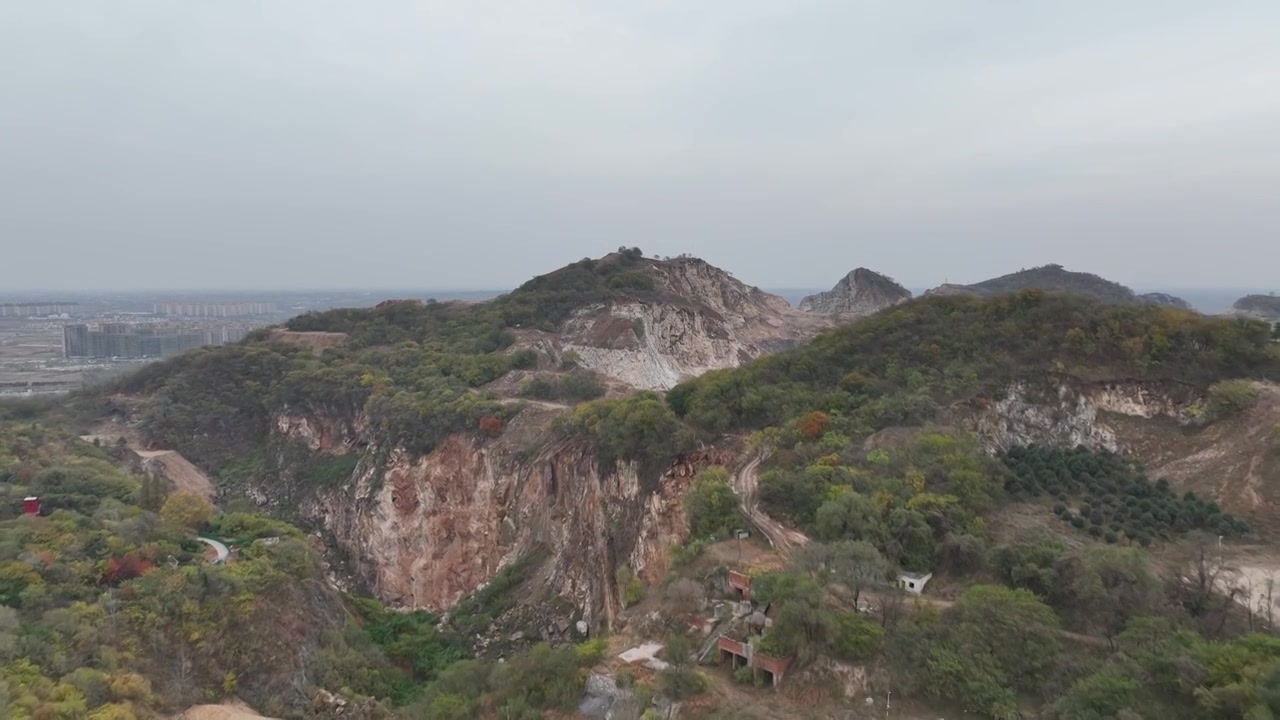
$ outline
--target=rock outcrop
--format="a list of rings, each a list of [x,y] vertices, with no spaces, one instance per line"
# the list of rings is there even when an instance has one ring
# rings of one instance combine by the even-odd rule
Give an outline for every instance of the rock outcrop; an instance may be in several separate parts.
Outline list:
[[[1064,376],[1048,376],[1037,382],[1017,382],[1007,388],[1001,397],[994,399],[975,399],[953,419],[956,424],[976,433],[980,441],[993,452],[1034,444],[1068,448],[1078,446],[1115,451],[1121,450],[1114,429],[1107,419],[1107,414],[1146,419],[1163,418],[1180,425],[1191,423],[1200,393],[1193,387],[1176,383],[1136,381],[1088,383]]]
[[[643,272],[653,279],[656,291],[651,299],[621,299],[577,309],[557,334],[528,339],[529,344],[563,354],[572,352],[581,366],[639,389],[664,390],[707,371],[734,367],[763,354],[794,347],[834,325],[831,319],[794,309],[782,298],[744,284],[724,271],[696,258],[680,258],[669,260],[644,260]]]
[[[801,300],[799,307],[803,311],[856,318],[873,314],[883,309],[911,299],[912,293],[888,277],[865,268],[858,268],[844,276],[830,291],[808,296]]]

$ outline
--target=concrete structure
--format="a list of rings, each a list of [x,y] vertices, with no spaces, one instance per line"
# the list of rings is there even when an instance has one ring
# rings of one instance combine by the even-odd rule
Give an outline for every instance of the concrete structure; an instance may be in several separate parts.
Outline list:
[[[721,662],[730,664],[733,670],[743,667],[751,667],[755,676],[776,687],[782,682],[791,663],[792,658],[778,658],[764,654],[750,643],[723,636],[721,636],[717,642]]]
[[[922,594],[924,588],[926,584],[932,577],[932,573],[916,573],[903,571],[898,573],[898,586],[908,592],[918,595]]]
[[[751,580],[750,576],[744,574],[733,570],[728,571],[727,581],[730,592],[743,600],[751,600]]]

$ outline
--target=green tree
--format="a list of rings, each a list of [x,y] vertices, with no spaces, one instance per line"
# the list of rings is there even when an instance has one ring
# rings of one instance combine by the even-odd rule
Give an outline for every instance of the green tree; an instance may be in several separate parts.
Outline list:
[[[739,500],[730,485],[730,473],[723,467],[713,467],[702,471],[694,478],[692,487],[685,497],[685,510],[689,517],[691,536],[697,539],[713,538],[722,539],[730,537],[735,529],[743,526]]]
[[[840,541],[831,546],[829,565],[831,578],[851,592],[855,606],[863,591],[888,585],[893,572],[893,566],[871,543],[864,541]]]
[[[859,493],[853,492],[846,492],[836,499],[825,502],[817,510],[815,522],[815,534],[818,539],[826,541],[849,540],[864,540],[881,547],[885,541],[885,530],[880,518],[879,510],[871,499]]]
[[[987,585],[976,585],[967,590],[948,613],[945,619],[956,628],[974,631],[967,634],[975,645],[991,654],[1000,668],[1006,673],[1014,687],[1026,690],[1034,689],[1060,648],[1059,621],[1053,610],[1028,591]]]
[[[1139,705],[1141,686],[1134,678],[1112,671],[1101,671],[1085,677],[1076,682],[1065,695],[1045,708],[1046,717],[1056,720],[1099,720],[1103,718],[1140,717],[1138,709]]]
[[[850,661],[859,661],[868,659],[877,651],[885,631],[876,623],[865,619],[855,613],[846,613],[837,616],[834,625],[834,631],[830,645],[832,653],[842,659]]]
[[[1054,604],[1072,619],[1076,626],[1086,631],[1100,633],[1109,639],[1114,638],[1135,617],[1155,614],[1161,602],[1161,582],[1152,574],[1147,556],[1138,549],[1112,546],[1092,546],[1069,556],[1058,564],[1057,574],[1063,580],[1053,599]]]
[[[753,597],[776,608],[773,624],[762,647],[767,653],[782,656],[794,656],[799,664],[804,665],[816,658],[831,642],[835,625],[834,613],[826,606],[822,588],[812,579],[801,574],[788,572],[765,575],[753,581]]]

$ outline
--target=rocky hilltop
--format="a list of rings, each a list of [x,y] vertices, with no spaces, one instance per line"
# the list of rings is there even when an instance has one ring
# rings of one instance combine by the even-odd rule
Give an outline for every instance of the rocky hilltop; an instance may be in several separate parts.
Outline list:
[[[628,281],[621,284],[640,291],[617,293],[574,309],[566,320],[553,331],[523,336],[522,345],[563,357],[567,355],[583,367],[638,389],[664,390],[710,370],[732,368],[761,355],[796,346],[833,325],[828,319],[795,310],[782,298],[743,283],[724,271],[696,258],[655,259],[622,257],[616,253],[593,263],[606,266],[628,261]]]
[[[850,272],[829,291],[807,296],[800,301],[799,308],[807,312],[855,317],[863,317],[912,298],[911,292],[888,277],[865,268],[860,267]]]
[[[1273,295],[1248,295],[1237,300],[1232,307],[1232,313],[1239,315],[1276,321],[1280,320],[1280,297]]]
[[[1112,303],[1126,304],[1143,303],[1190,309],[1190,304],[1178,297],[1162,293],[1153,293],[1138,295],[1128,287],[1093,274],[1066,270],[1062,265],[1048,264],[1043,266],[1023,270],[969,285],[947,283],[928,291],[924,295],[969,295],[986,296],[1029,289],[1036,289],[1052,292],[1081,295]]]

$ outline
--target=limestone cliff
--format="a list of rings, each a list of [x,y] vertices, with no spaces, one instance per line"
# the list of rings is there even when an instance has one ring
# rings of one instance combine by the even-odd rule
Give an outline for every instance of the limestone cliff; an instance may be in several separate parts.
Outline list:
[[[681,459],[656,478],[642,478],[632,463],[601,468],[594,452],[581,442],[559,440],[543,433],[532,442],[537,451],[529,452],[530,433],[539,434],[547,418],[534,408],[515,420],[505,437],[490,441],[471,434],[453,434],[428,455],[413,455],[398,447],[368,452],[348,483],[300,498],[300,515],[323,530],[346,557],[356,580],[390,605],[442,612],[490,580],[500,568],[531,552],[543,551],[548,559],[537,571],[542,591],[571,603],[577,615],[592,627],[609,626],[618,610],[614,574],[624,564],[652,584],[666,575],[668,548],[683,541],[688,529],[680,501],[694,473],[708,465],[733,463],[734,452],[710,449]],[[280,432],[321,452],[342,450],[349,442],[344,435],[322,438],[313,429],[333,425],[333,421],[291,417],[278,422]]]
[[[977,433],[980,440],[993,452],[1033,444],[1067,447],[1083,446],[1114,451],[1122,450],[1108,414],[1147,419],[1162,419],[1185,425],[1191,423],[1200,393],[1193,387],[1177,383],[1134,381],[1090,383],[1066,376],[1048,376],[1039,380],[1015,382],[997,399],[974,399],[963,408],[954,410],[956,423]]]
[[[857,268],[845,276],[829,291],[808,296],[801,300],[799,308],[804,311],[853,317],[861,317],[869,315],[891,306],[911,299],[912,293],[888,277],[865,268]]]
[[[833,325],[830,319],[792,309],[784,299],[745,284],[702,260],[691,258],[643,261],[643,272],[653,279],[656,292],[646,299],[619,299],[580,308],[566,321],[558,334],[527,337],[528,345],[565,354],[572,352],[581,366],[640,389],[662,390],[710,370],[731,368],[766,353],[794,347]]]

